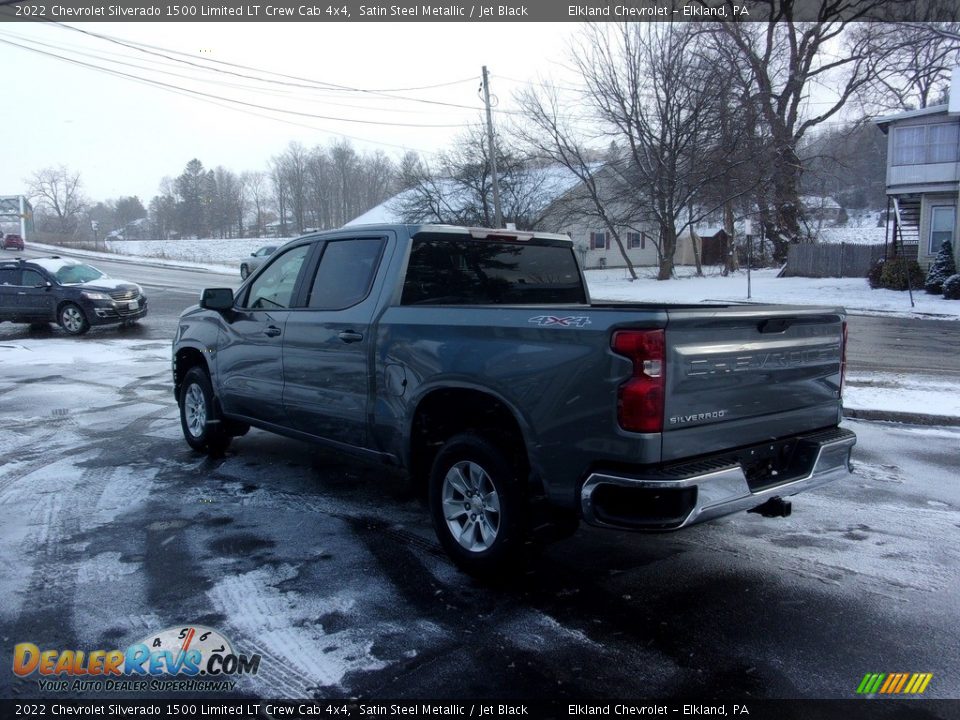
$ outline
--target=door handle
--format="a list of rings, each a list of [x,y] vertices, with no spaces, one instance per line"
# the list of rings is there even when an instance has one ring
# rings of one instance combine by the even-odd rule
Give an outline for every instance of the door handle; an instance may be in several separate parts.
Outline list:
[[[347,343],[351,343],[360,341],[363,339],[363,335],[351,330],[343,331],[338,334],[338,336],[343,342]]]
[[[262,332],[266,335],[270,337],[275,337],[281,335],[281,329],[275,326],[270,325]]]
[[[19,296],[24,296],[28,294],[24,291],[18,291],[17,294]]]

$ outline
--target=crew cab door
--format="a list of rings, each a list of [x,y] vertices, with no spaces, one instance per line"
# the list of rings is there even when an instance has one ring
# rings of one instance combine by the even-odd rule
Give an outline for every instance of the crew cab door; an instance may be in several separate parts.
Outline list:
[[[17,316],[18,298],[17,293],[20,289],[19,287],[21,271],[19,265],[9,264],[0,266],[0,321],[11,320]]]
[[[369,405],[373,392],[370,368],[372,348],[371,324],[377,303],[374,280],[387,248],[387,238],[383,236],[361,236],[327,240],[322,246],[320,257],[306,281],[305,307],[291,311],[284,333],[283,354],[284,377],[283,404],[292,427],[315,436],[354,447],[367,447]]]
[[[290,308],[300,284],[303,270],[312,245],[302,244],[285,251],[273,259],[265,270],[239,294],[234,310],[224,320],[219,334],[217,356],[218,396],[225,412],[279,425],[287,424],[281,401],[283,385],[283,335],[290,313]]]

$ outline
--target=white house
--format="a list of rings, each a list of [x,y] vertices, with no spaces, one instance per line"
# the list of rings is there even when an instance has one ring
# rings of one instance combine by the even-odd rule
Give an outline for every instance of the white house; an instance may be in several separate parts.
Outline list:
[[[916,258],[922,266],[927,267],[939,251],[944,240],[952,241],[956,260],[960,265],[960,251],[958,247],[957,218],[958,193],[960,189],[960,72],[955,68],[951,86],[950,103],[881,117],[873,121],[888,138],[886,191],[894,220],[894,229],[902,233],[905,255]]]

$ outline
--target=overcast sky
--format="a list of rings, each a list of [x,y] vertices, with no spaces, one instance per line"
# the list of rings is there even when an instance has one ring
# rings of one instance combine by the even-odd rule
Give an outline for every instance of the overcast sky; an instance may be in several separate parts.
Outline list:
[[[0,25],[3,137],[0,159],[0,195],[26,194],[26,180],[35,170],[61,164],[81,172],[85,192],[93,201],[137,194],[147,205],[163,176],[176,177],[191,158],[198,157],[208,169],[220,165],[237,172],[263,169],[293,139],[309,147],[348,136],[358,150],[381,149],[396,159],[408,148],[427,154],[446,148],[463,126],[481,119],[480,76],[484,63],[491,69],[491,87],[504,111],[515,107],[513,96],[522,83],[547,78],[562,83],[578,24],[484,23],[227,23],[79,23],[74,28],[149,47],[152,54],[50,23]],[[244,76],[263,74],[222,63],[217,74],[163,56],[204,64],[214,60],[290,76],[265,83]],[[187,97],[182,88],[265,107],[237,106],[220,99]],[[275,108],[306,114],[393,124],[371,124],[277,113]],[[322,83],[377,92],[356,92],[300,86]],[[106,67],[135,78],[117,77],[76,63]],[[170,90],[144,84],[145,78],[171,86]],[[43,55],[7,43],[21,44],[49,54]],[[420,99],[464,107],[423,103]],[[49,55],[70,57],[73,64]]]

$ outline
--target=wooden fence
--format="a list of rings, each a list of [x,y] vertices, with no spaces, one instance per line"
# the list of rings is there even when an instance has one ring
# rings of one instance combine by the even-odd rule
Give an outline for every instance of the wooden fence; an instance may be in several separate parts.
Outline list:
[[[807,244],[790,246],[784,276],[817,277],[865,277],[874,260],[884,257],[884,245],[875,245],[839,243],[837,244]]]

